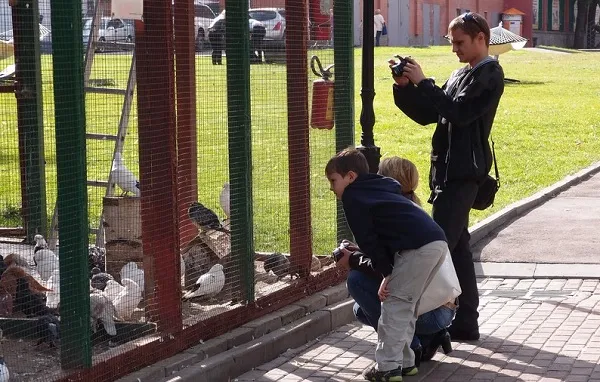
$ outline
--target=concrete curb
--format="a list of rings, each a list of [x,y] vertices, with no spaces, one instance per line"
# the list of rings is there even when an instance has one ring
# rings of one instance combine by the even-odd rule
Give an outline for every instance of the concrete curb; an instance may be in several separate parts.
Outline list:
[[[472,226],[469,230],[471,235],[471,247],[496,229],[505,224],[509,223],[525,213],[540,205],[564,191],[590,177],[600,171],[600,162],[596,162],[590,166],[580,171],[573,175],[569,175],[562,180],[546,188],[527,198],[521,200],[509,205],[503,209]]]
[[[597,279],[600,272],[600,264],[553,264],[531,263],[504,263],[482,262],[475,262],[476,277],[516,278],[523,279],[567,279],[571,278],[576,279]]]
[[[289,349],[297,348],[339,327],[355,320],[352,309],[354,302],[349,296],[345,282],[289,305],[275,312],[248,323],[230,332],[209,340],[174,356],[119,379],[118,382],[155,382],[159,381],[180,382],[186,381],[203,382],[227,381],[270,361]]]

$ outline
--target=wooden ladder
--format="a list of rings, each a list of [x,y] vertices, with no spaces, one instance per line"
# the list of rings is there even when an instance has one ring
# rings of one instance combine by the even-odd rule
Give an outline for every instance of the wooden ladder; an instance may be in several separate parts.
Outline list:
[[[87,186],[106,188],[105,197],[114,195],[115,181],[112,177],[111,170],[115,157],[116,153],[122,153],[128,126],[135,88],[136,80],[136,73],[135,66],[136,56],[134,48],[132,57],[126,89],[118,89],[90,86],[90,77],[96,49],[100,46],[115,48],[133,48],[133,43],[125,43],[103,42],[97,41],[98,31],[101,19],[101,13],[99,10],[99,0],[95,0],[95,4],[94,15],[86,49],[84,79],[84,90],[86,94],[90,93],[123,96],[123,102],[119,124],[116,135],[86,132],[86,139],[91,140],[110,141],[114,141],[115,145],[112,156],[111,165],[108,172],[108,177],[106,181],[94,180],[87,179]],[[58,215],[57,204],[55,204],[48,241],[50,248],[55,250],[58,243]],[[98,247],[104,247],[105,243],[103,223],[104,219],[104,210],[102,210],[97,229],[90,227],[90,232],[96,235],[95,245]]]

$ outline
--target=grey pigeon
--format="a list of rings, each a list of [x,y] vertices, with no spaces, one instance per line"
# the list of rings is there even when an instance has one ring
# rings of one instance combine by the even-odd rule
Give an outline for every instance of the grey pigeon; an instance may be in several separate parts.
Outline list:
[[[270,254],[264,262],[264,268],[266,272],[272,271],[277,277],[281,278],[287,275],[293,276],[297,272],[291,272],[291,264],[288,258],[289,257],[277,252]]]
[[[93,245],[88,248],[88,265],[91,273],[93,274],[93,268],[97,267],[100,271],[104,271],[106,266],[105,261],[106,249]]]
[[[229,233],[229,231],[222,226],[220,221],[217,215],[211,210],[198,202],[192,202],[188,210],[188,215],[191,220],[199,227],[203,230],[211,229]]]
[[[35,327],[36,333],[38,337],[38,341],[35,346],[38,346],[44,343],[48,343],[50,348],[55,348],[57,345],[56,341],[58,341],[60,337],[60,322],[56,316],[49,314],[43,316],[36,320]]]
[[[114,277],[107,273],[103,272],[98,268],[96,267],[92,269],[92,271],[91,286],[96,289],[104,291],[109,280],[114,280]]]

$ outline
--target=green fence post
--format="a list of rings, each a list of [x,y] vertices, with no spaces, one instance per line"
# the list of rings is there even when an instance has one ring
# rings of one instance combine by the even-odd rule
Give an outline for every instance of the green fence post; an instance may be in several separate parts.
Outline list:
[[[231,250],[232,254],[239,264],[240,274],[244,296],[239,296],[249,302],[254,301],[254,258],[253,235],[252,198],[252,174],[250,84],[249,47],[248,0],[230,0],[227,5],[226,61],[227,69],[228,128],[229,168],[231,192],[230,196],[231,212]]]
[[[15,63],[17,63],[15,76],[17,80],[15,91],[17,103],[17,109],[21,179],[22,208],[23,226],[25,230],[27,242],[32,242],[34,235],[38,233],[46,236],[46,213],[44,139],[42,107],[41,66],[39,39],[39,15],[38,2],[34,0],[21,0],[15,2],[12,8],[12,13]]]
[[[82,13],[81,0],[51,0],[53,53],[53,66],[55,113],[58,221],[60,244],[60,272],[61,302],[60,306],[61,326],[61,365],[64,370],[91,366],[89,281],[88,274],[88,231],[86,169],[85,104],[83,81],[83,70]]]
[[[334,53],[335,75],[334,103],[335,109],[336,152],[354,144],[354,120],[355,116],[354,103],[354,59],[353,36],[353,0],[336,0],[333,8],[335,24],[334,32]],[[352,240],[353,236],[346,222],[341,202],[337,201],[337,235],[338,243],[344,239]]]

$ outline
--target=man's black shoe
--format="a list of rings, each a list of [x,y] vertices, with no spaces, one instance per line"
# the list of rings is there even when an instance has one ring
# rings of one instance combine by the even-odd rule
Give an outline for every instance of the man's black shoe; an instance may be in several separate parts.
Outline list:
[[[457,341],[476,341],[480,339],[480,334],[478,329],[472,330],[465,330],[456,328],[453,325],[447,328],[447,330],[450,335],[452,340]]]

